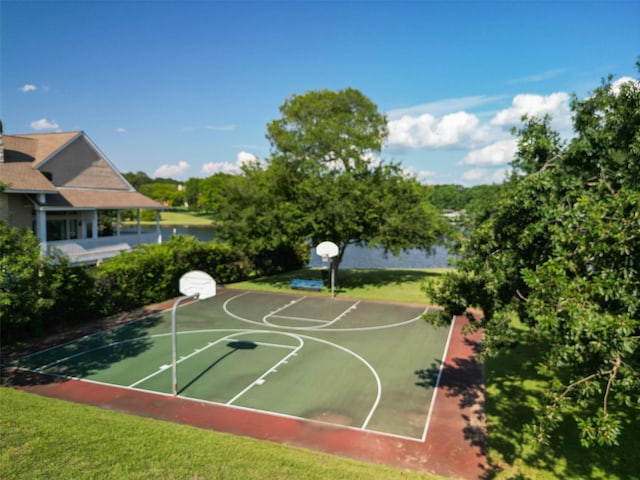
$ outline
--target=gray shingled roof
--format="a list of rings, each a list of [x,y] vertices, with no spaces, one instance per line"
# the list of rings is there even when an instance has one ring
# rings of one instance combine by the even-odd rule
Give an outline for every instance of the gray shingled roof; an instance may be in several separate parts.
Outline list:
[[[83,134],[79,131],[71,132],[42,133],[34,134],[3,135],[3,140],[5,152],[5,162],[21,161],[30,160],[34,168],[53,154],[57,152],[74,139]]]
[[[65,189],[58,189],[59,195],[47,197],[47,203],[41,206],[48,208],[70,208],[105,209],[127,209],[131,208],[162,209],[164,208],[161,204],[137,192],[124,191],[120,190],[87,190]]]
[[[9,193],[51,193],[57,191],[56,187],[39,171],[33,169],[31,163],[25,162],[17,163],[0,163],[0,182],[6,186],[5,191]]]
[[[49,181],[37,167],[68,146],[79,137],[84,136],[82,131],[69,132],[9,135],[3,135],[4,162],[0,163],[0,182],[6,186],[5,192],[31,194],[46,193],[46,203],[40,205],[45,208],[57,209],[74,208],[101,209],[127,209],[131,208],[164,209],[163,205],[131,189],[122,177],[122,188],[117,188],[121,182],[109,183],[104,171],[96,169],[83,180],[93,187],[83,188],[59,188]],[[104,166],[111,172],[118,172],[112,167]],[[38,204],[36,198],[32,197],[33,201]]]

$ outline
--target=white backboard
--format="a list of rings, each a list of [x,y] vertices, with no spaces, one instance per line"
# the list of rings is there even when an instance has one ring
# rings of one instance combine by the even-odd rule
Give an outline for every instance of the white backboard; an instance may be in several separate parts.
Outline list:
[[[216,282],[210,275],[202,271],[195,270],[186,273],[179,279],[179,291],[184,295],[190,296],[192,295],[199,294],[199,299],[201,300],[216,296]]]
[[[339,252],[338,246],[334,243],[329,241],[324,241],[317,245],[316,250],[316,254],[319,256],[332,258],[337,256]]]

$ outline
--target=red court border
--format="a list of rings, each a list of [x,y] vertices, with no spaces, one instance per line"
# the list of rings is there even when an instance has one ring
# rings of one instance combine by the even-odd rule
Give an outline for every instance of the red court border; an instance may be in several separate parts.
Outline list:
[[[480,332],[465,336],[462,329],[469,322],[465,316],[459,316],[455,319],[425,442],[309,420],[286,417],[233,407],[213,404],[85,381],[41,376],[28,372],[15,372],[11,383],[17,388],[40,395],[92,405],[116,411],[168,421],[315,450],[368,462],[376,463],[448,477],[472,480],[486,477],[488,470],[484,405],[484,377],[482,365],[475,360],[482,336]]]

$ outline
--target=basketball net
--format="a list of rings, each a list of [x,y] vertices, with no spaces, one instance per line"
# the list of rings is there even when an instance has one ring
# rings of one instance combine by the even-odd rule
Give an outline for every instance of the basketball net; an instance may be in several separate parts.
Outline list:
[[[327,255],[322,255],[322,262],[329,262],[329,256]]]

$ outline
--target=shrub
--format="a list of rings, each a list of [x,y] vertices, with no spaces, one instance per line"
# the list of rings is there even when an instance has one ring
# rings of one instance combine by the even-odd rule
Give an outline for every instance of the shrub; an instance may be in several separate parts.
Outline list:
[[[33,233],[29,230],[10,227],[4,222],[0,221],[0,314],[1,336],[2,340],[13,340],[29,334],[37,334],[42,331],[44,319],[48,310],[53,304],[48,276],[50,267],[49,260],[41,257],[39,242]]]

